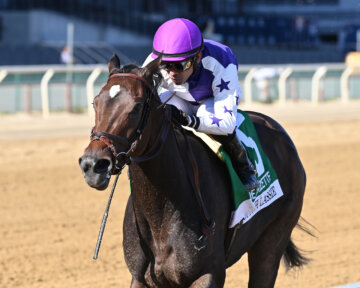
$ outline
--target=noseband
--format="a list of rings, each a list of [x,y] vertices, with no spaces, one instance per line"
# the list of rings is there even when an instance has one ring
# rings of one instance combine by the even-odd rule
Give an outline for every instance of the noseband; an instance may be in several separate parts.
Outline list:
[[[149,96],[145,99],[141,118],[137,127],[128,139],[117,135],[104,132],[95,132],[92,130],[90,138],[90,142],[97,141],[101,141],[108,147],[115,159],[115,169],[114,174],[119,173],[128,164],[132,161],[139,162],[150,159],[156,155],[160,151],[168,132],[170,124],[170,118],[168,109],[165,110],[166,121],[164,121],[161,130],[159,139],[160,143],[156,147],[156,151],[150,155],[148,155],[136,158],[132,158],[131,155],[135,150],[141,137],[149,118],[151,108],[150,103],[152,99],[157,99],[152,96],[156,96],[155,88],[151,86],[149,82],[142,77],[131,73],[117,73],[109,76],[108,83],[112,78],[123,77],[127,77],[135,79],[142,82],[147,87],[150,92]],[[115,144],[119,144],[124,147],[127,147],[122,151],[118,152]]]

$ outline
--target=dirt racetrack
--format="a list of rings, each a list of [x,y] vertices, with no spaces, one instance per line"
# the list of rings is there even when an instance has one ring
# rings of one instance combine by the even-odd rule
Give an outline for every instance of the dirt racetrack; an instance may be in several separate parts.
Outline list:
[[[113,200],[99,258],[96,262],[92,258],[100,224],[110,189],[101,192],[89,188],[83,179],[77,161],[87,144],[92,120],[86,116],[54,115],[44,120],[39,116],[16,115],[12,116],[0,116],[0,216],[0,287],[130,287],[130,277],[122,255],[122,220],[129,188],[126,172],[121,176]],[[298,230],[293,233],[294,242],[303,249],[314,251],[309,256],[314,260],[302,270],[286,272],[282,264],[280,268],[276,287],[331,287],[360,281],[360,107],[360,102],[352,102],[350,106],[339,103],[326,104],[316,107],[304,104],[284,106],[255,106],[247,108],[271,115],[285,127],[294,141],[307,172],[308,182],[302,216],[319,229],[318,238],[313,238]],[[246,254],[241,260],[227,271],[226,287],[246,287],[248,276]]]

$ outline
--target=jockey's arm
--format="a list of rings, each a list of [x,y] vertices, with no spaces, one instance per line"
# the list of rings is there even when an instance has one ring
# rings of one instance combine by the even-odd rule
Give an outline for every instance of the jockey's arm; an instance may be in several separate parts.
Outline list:
[[[216,65],[206,62],[207,59],[203,59],[204,67],[212,65],[209,70],[213,72],[215,77],[212,83],[213,97],[209,98],[203,102],[204,107],[201,107],[198,111],[197,115],[200,119],[200,124],[197,130],[206,134],[225,135],[232,134],[236,126],[237,103],[239,102],[241,90],[238,80],[237,67],[235,64],[229,64],[225,69],[221,64]],[[213,108],[208,106],[213,105]]]

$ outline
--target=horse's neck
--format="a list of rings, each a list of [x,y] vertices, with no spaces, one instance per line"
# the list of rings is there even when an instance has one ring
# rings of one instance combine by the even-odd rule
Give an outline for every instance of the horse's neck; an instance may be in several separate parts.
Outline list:
[[[164,221],[163,217],[169,217],[169,214],[180,213],[182,209],[189,207],[189,201],[191,197],[192,190],[186,178],[186,172],[184,169],[183,161],[177,147],[174,130],[170,130],[169,134],[160,152],[155,158],[139,163],[134,163],[130,165],[130,169],[131,189],[135,212],[142,215],[150,225],[158,226]]]

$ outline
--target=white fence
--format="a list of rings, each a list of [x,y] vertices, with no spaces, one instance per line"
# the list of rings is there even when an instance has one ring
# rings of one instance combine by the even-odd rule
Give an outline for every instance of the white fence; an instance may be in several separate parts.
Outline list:
[[[253,100],[258,101],[271,102],[276,101],[283,104],[289,101],[311,101],[312,104],[316,105],[324,101],[329,101],[339,99],[343,102],[347,102],[351,99],[357,98],[360,99],[360,78],[359,69],[341,64],[315,64],[311,65],[308,64],[304,65],[288,65],[266,66],[239,66],[239,79],[242,84],[243,92],[243,99],[246,104],[251,104]],[[261,96],[268,99],[261,99]],[[272,88],[273,91],[268,91]]]
[[[92,103],[94,97],[107,80],[107,65],[82,65],[70,66],[56,65],[54,66],[32,66],[0,67],[0,112],[5,113],[41,111],[45,118],[52,112],[62,110],[73,112],[87,110],[88,114],[93,114]],[[259,102],[278,102],[283,104],[289,101],[310,101],[315,105],[321,102],[339,99],[344,102],[354,99],[360,99],[360,76],[359,69],[348,67],[343,64],[316,64],[312,65],[287,65],[265,66],[239,66],[239,80],[243,91],[242,103],[250,104],[254,101]]]

